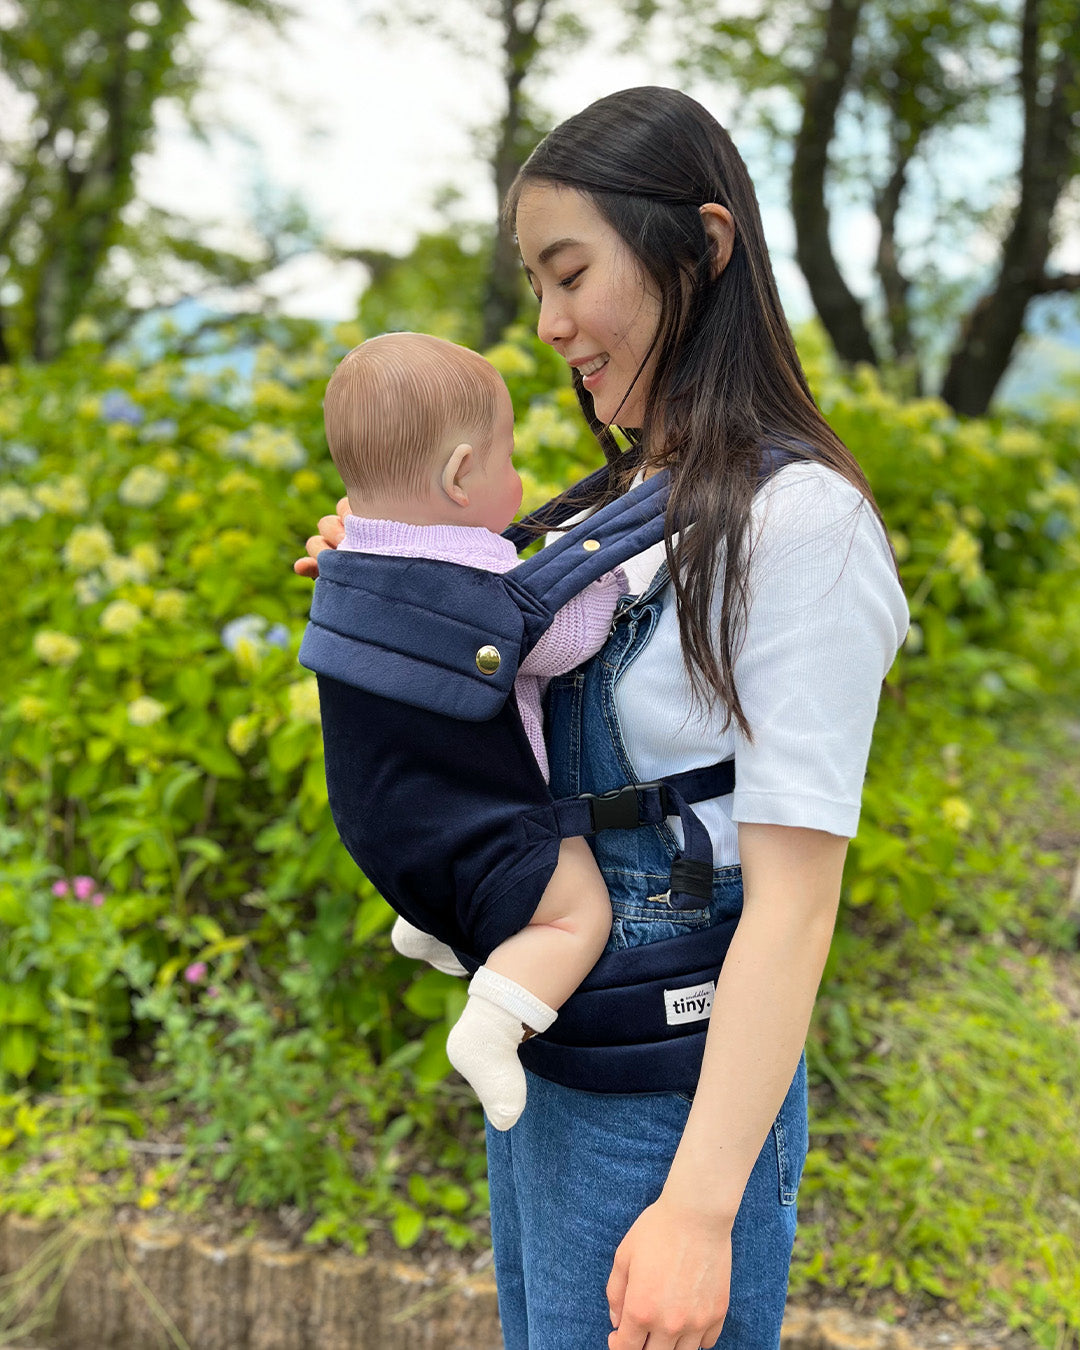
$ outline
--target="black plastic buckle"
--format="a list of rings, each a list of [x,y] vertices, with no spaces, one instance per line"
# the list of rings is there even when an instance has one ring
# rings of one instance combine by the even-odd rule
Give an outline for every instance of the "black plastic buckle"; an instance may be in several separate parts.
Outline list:
[[[641,825],[639,793],[654,788],[660,790],[662,807],[664,816],[670,814],[665,783],[653,781],[648,783],[632,784],[600,794],[582,793],[579,799],[589,801],[592,829],[593,833],[608,829],[631,829]]]

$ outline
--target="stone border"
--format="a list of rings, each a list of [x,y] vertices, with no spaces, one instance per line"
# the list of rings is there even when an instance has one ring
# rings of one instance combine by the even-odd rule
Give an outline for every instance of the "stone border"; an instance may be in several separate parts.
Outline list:
[[[431,1275],[404,1259],[388,1261],[258,1239],[216,1243],[167,1224],[148,1222],[124,1225],[107,1218],[88,1218],[60,1226],[11,1214],[0,1220],[0,1289],[0,1332],[29,1320],[25,1335],[0,1342],[0,1350],[31,1346],[51,1350],[501,1350],[492,1268],[452,1279]],[[816,1310],[790,1308],[782,1337],[782,1350],[921,1350],[905,1331],[834,1308]],[[950,1336],[935,1342],[959,1350],[967,1348]],[[3,1315],[21,1289],[22,1304]]]

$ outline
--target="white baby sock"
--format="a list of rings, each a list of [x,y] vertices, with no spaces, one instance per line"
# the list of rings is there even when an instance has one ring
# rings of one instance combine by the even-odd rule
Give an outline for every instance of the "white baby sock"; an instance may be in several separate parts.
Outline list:
[[[526,1031],[545,1032],[556,1019],[556,1012],[516,982],[481,966],[469,984],[467,1006],[447,1038],[447,1051],[451,1062],[474,1089],[492,1125],[499,1130],[507,1130],[518,1120],[525,1106],[527,1089],[525,1074],[518,1058],[518,1050]]]
[[[412,959],[425,961],[441,972],[455,976],[463,976],[468,973],[449,946],[412,925],[399,915],[391,929],[391,944],[397,952]]]

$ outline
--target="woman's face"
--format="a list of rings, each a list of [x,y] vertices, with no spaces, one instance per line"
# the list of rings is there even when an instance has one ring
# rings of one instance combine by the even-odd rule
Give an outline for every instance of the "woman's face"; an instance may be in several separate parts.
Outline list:
[[[630,427],[641,427],[656,362],[655,351],[637,376],[659,326],[661,298],[627,245],[586,195],[574,189],[544,182],[532,182],[523,189],[515,218],[520,251],[530,284],[540,303],[538,335],[580,372],[600,421]]]

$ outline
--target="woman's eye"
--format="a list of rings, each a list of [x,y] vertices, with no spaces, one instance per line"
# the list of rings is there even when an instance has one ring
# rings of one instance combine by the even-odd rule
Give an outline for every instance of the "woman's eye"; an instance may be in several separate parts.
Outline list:
[[[585,269],[581,268],[559,281],[560,287],[568,289],[579,279]]]

